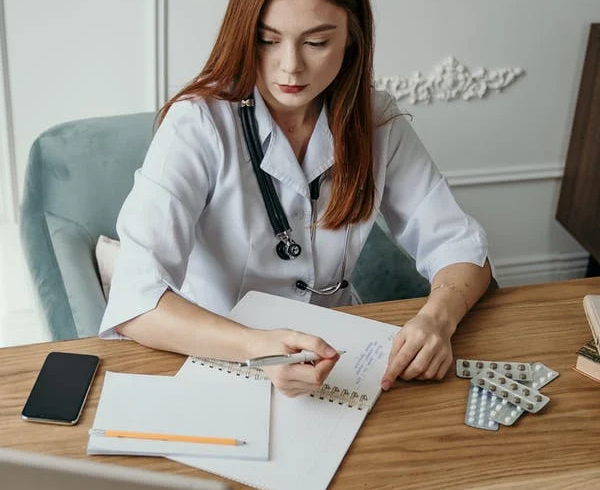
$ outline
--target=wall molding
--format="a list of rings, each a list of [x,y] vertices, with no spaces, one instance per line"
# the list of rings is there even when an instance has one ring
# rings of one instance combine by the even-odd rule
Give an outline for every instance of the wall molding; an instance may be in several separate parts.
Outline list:
[[[517,257],[494,260],[492,256],[496,277],[501,287],[565,280],[585,277],[589,255],[585,252],[573,252],[569,253],[541,254],[522,257]]]
[[[515,68],[498,68],[492,69],[480,67],[471,72],[465,64],[460,62],[453,56],[449,56],[432,69],[432,74],[426,77],[417,71],[408,76],[399,76],[379,78],[375,80],[375,88],[385,90],[392,94],[397,101],[408,99],[409,104],[430,103],[436,100],[446,102],[461,100],[468,101],[475,98],[482,99],[494,91],[500,93],[518,79],[525,75],[525,70],[519,67]]]
[[[154,0],[154,13],[153,17],[154,27],[154,91],[154,109],[158,110],[168,101],[168,17],[168,0]]]
[[[554,179],[561,179],[564,171],[564,163],[546,163],[544,164],[535,164],[509,165],[501,167],[495,167],[484,169],[465,169],[451,170],[444,173],[451,187],[471,186],[476,185],[499,184],[530,181]]]
[[[16,223],[18,219],[18,193],[15,150],[15,145],[11,98],[6,31],[4,0],[0,0],[0,153],[0,223]]]

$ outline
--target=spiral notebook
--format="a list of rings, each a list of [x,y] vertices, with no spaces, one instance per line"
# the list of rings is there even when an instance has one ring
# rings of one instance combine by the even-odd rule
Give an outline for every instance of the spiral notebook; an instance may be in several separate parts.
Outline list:
[[[193,378],[108,372],[106,374],[87,447],[87,454],[116,454],[158,456],[175,455],[192,455],[205,457],[267,460],[269,456],[269,444],[271,393],[271,383],[257,380],[251,382],[234,377],[226,379],[209,370]],[[181,436],[228,438],[245,442],[239,445],[229,445],[165,440],[161,437]],[[140,439],[125,437],[106,437],[102,431],[114,431],[141,434],[160,434],[161,440]]]
[[[232,310],[229,317],[240,323],[256,328],[271,329],[286,327],[320,336],[337,349],[345,351],[319,391],[302,397],[289,398],[272,389],[270,451],[269,461],[236,461],[235,465],[223,461],[192,457],[170,457],[175,460],[231,479],[248,485],[267,490],[324,489],[328,486],[365,419],[380,394],[380,383],[387,364],[388,353],[398,327],[352,315],[263,293],[249,292]],[[178,372],[177,377],[195,378],[207,370],[218,372],[222,377],[233,377],[252,380],[265,377],[260,369],[241,368],[219,361],[189,357]]]

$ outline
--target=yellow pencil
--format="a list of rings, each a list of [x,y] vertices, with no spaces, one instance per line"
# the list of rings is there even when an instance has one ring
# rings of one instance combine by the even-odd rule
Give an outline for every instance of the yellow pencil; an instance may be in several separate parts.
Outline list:
[[[94,429],[90,429],[89,434],[98,436],[127,438],[134,439],[157,440],[177,442],[197,443],[223,445],[237,446],[246,444],[246,442],[232,438],[215,437],[205,436],[192,436],[171,434],[151,433],[130,431],[118,430]]]

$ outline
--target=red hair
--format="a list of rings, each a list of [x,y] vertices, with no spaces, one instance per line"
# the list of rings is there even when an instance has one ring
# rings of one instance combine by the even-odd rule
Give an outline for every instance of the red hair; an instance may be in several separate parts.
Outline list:
[[[349,42],[339,74],[323,94],[328,108],[328,120],[334,143],[334,157],[331,198],[321,222],[322,226],[329,229],[336,229],[349,224],[367,220],[372,215],[375,193],[372,154],[374,120],[372,102],[373,80],[373,18],[369,0],[326,0],[346,10],[348,17]],[[254,89],[258,64],[257,44],[259,19],[268,0],[230,0],[215,45],[201,73],[170,99],[158,112],[158,122],[161,123],[172,104],[179,100],[195,98],[214,98],[232,101],[241,101]]]

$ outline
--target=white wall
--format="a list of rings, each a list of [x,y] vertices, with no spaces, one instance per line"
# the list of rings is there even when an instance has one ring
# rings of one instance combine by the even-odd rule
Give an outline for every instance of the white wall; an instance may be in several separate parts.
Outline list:
[[[526,73],[500,93],[492,92],[484,99],[411,105],[406,98],[399,103],[414,116],[414,125],[438,165],[446,174],[460,203],[484,224],[489,236],[491,253],[502,285],[508,285],[582,277],[588,256],[554,219],[590,22],[600,22],[600,3],[596,0],[542,0],[487,2],[475,0],[372,0],[376,23],[375,73],[377,78],[413,75],[417,71],[428,77],[444,59],[453,55],[472,72],[478,69],[522,68]],[[168,85],[171,93],[198,72],[216,36],[218,21],[225,9],[225,2],[179,0],[169,8]]]
[[[460,203],[485,225],[501,283],[507,285],[583,276],[587,255],[555,221],[554,215],[567,148],[589,27],[591,22],[600,22],[600,3],[596,0],[505,0],[498,2],[474,0],[372,0],[377,23],[376,77],[408,76],[418,71],[428,77],[445,58],[453,56],[470,69],[522,68],[526,73],[500,93],[493,92],[483,99],[411,105],[406,98],[399,103],[413,115],[415,127],[441,169],[446,173]],[[20,195],[29,147],[36,136],[48,127],[70,119],[150,110],[199,71],[209,52],[226,4],[225,0],[86,0],[0,0],[0,69],[0,222],[9,223]]]
[[[4,0],[8,54],[8,68],[13,114],[13,126],[17,167],[17,184],[21,187],[30,144],[39,133],[53,125],[72,119],[154,109],[154,76],[153,45],[154,41],[153,4],[146,0],[109,0],[95,1],[55,0],[48,2],[37,0]]]
[[[105,115],[155,110],[160,85],[156,71],[157,59],[156,41],[160,32],[156,28],[157,11],[163,1],[135,0],[54,0],[50,2],[39,0],[0,0],[0,65],[2,72],[0,79],[0,212],[0,294],[0,328],[0,345],[34,337],[13,337],[15,329],[25,330],[40,327],[31,285],[19,247],[18,231],[14,225],[15,206],[20,200],[29,149],[36,136],[49,127],[68,120]],[[43,340],[47,336],[44,332],[38,339]]]

